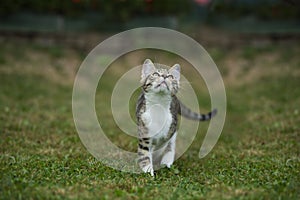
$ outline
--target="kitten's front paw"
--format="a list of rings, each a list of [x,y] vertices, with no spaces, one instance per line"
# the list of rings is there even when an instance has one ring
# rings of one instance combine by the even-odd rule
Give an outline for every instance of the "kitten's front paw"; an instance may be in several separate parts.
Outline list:
[[[150,114],[145,112],[142,116],[141,115],[142,120],[146,126],[150,125],[152,121],[152,119],[150,115]]]
[[[152,165],[148,165],[144,167],[143,166],[142,171],[146,173],[150,173],[152,177],[153,175],[154,177],[154,173],[153,166]]]
[[[174,161],[174,153],[172,152],[167,152],[163,157],[161,161],[161,165],[165,165],[169,168],[170,168]]]

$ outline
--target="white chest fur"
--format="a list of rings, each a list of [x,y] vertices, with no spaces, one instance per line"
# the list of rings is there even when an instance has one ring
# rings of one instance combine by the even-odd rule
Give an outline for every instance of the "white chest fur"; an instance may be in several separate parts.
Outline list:
[[[170,110],[171,98],[168,96],[147,95],[149,96],[145,96],[146,100],[146,108],[145,112],[141,115],[143,121],[148,130],[148,137],[157,138],[161,138],[166,137],[169,131],[170,126],[172,122],[172,116]]]

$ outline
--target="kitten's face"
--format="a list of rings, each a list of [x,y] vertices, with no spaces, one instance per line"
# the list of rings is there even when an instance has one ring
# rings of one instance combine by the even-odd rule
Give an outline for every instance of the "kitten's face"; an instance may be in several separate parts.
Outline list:
[[[156,69],[153,63],[148,59],[144,62],[142,72],[142,78],[143,88],[145,92],[159,93],[166,94],[176,94],[178,90],[179,86],[180,72],[180,66],[177,64],[168,70],[166,69]]]

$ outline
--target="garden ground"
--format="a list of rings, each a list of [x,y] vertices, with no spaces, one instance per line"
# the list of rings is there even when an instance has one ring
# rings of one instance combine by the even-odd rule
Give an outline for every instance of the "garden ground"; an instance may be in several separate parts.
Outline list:
[[[0,186],[0,199],[140,199],[300,199],[300,192],[300,88],[300,52],[299,41],[249,42],[231,45],[206,43],[205,47],[217,64],[224,79],[227,95],[227,118],[221,137],[212,152],[203,159],[199,159],[198,154],[208,123],[202,123],[195,140],[186,153],[176,161],[171,169],[164,168],[158,171],[154,179],[148,174],[134,174],[117,171],[102,164],[91,155],[82,144],[75,129],[72,114],[72,89],[74,78],[82,60],[86,55],[86,51],[59,44],[45,45],[41,43],[10,39],[1,40],[0,59]],[[119,67],[111,67],[102,81],[107,83],[107,90],[97,93],[96,106],[98,117],[105,116],[109,119],[104,128],[111,139],[120,146],[132,151],[136,150],[137,142],[124,134],[114,125],[109,108],[103,99],[110,99],[111,86],[120,74]],[[148,56],[170,65],[176,58],[172,55],[160,55],[160,52],[134,52],[114,63],[115,66],[122,64],[128,68],[141,62]],[[197,82],[198,77],[190,70],[183,68],[185,77],[189,77],[197,93],[201,109],[206,110],[210,108],[209,97],[203,82]]]

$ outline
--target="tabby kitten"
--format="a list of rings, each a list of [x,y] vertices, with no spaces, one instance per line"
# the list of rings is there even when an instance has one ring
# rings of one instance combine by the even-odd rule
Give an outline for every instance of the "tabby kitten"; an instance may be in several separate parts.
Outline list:
[[[189,119],[203,121],[211,119],[217,112],[216,110],[204,115],[193,112],[179,101],[176,96],[175,96],[179,88],[180,72],[180,68],[179,64],[176,64],[168,70],[155,67],[151,60],[146,59],[142,67],[141,79],[142,87],[142,92],[138,100],[136,107],[136,113],[138,128],[139,145],[138,148],[138,163],[143,172],[147,173],[149,172],[153,177],[154,173],[154,169],[162,165],[166,165],[169,169],[174,162],[175,154],[175,146],[177,131],[178,113]]]

